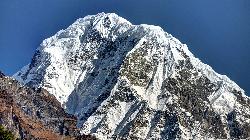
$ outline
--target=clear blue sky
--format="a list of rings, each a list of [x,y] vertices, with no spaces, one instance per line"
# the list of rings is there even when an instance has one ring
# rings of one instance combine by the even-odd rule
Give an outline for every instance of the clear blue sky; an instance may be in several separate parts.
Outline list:
[[[44,39],[53,35],[59,30],[67,27],[71,24],[78,18],[91,14],[96,14],[100,12],[114,12],[135,24],[142,24],[140,23],[152,24],[161,26],[166,31],[172,34],[184,43],[188,44],[190,50],[204,62],[212,66],[216,71],[229,77],[244,89],[250,93],[250,26],[250,0],[209,0],[205,1],[199,0],[0,0],[0,70],[6,74],[11,75],[17,71],[23,66],[29,63],[35,50]]]

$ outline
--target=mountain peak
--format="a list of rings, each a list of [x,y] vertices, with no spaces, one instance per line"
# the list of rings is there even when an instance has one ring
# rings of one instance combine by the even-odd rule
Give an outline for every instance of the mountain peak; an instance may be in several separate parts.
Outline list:
[[[189,51],[187,45],[181,43],[180,41],[164,31],[161,27],[143,24],[139,25],[133,25],[126,20],[113,13],[100,13],[100,14],[88,16],[79,19],[65,30],[61,30],[53,36],[45,40],[37,50],[31,62],[20,71],[13,76],[23,84],[34,87],[41,87],[47,90],[57,98],[69,113],[74,114],[78,117],[78,126],[83,134],[90,134],[102,139],[106,139],[119,138],[117,139],[130,138],[148,139],[155,138],[163,139],[186,138],[194,139],[211,138],[245,138],[250,136],[249,132],[250,108],[248,104],[250,101],[241,88],[227,77],[216,73],[210,66],[203,63]],[[243,133],[235,133],[239,131]]]

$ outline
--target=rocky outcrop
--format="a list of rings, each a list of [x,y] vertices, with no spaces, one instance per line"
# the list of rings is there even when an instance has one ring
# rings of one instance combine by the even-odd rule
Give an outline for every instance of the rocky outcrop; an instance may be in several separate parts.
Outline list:
[[[4,126],[4,128],[10,130],[17,138],[24,139],[45,139],[49,140],[74,139],[82,137],[82,140],[84,136],[80,136],[79,131],[76,127],[76,118],[72,115],[67,114],[53,95],[49,94],[46,90],[42,89],[33,89],[22,86],[15,80],[11,78],[4,76],[1,72],[0,79],[0,125]]]

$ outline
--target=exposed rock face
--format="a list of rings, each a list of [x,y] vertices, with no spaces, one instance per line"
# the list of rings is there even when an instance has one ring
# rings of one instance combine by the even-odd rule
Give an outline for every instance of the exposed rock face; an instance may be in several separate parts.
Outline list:
[[[50,94],[46,91],[42,89],[38,90],[35,90],[21,86],[18,82],[12,79],[13,78],[6,77],[2,74],[0,74],[0,124],[4,126],[8,130],[12,131],[16,138],[25,139],[47,139],[49,140],[74,139],[78,136],[80,136],[79,131],[76,127],[76,118],[73,116],[66,113],[54,96]]]
[[[159,27],[150,25],[132,25],[131,23],[115,14],[106,14],[102,13],[100,14],[86,17],[78,20],[68,28],[60,31],[54,36],[45,40],[37,50],[32,60],[32,62],[14,75],[15,78],[24,84],[33,87],[41,87],[47,90],[56,97],[69,113],[77,115],[78,119],[78,127],[81,128],[81,133],[94,135],[101,139],[204,139],[208,138],[215,139],[246,138],[250,137],[250,100],[239,86],[225,76],[218,74],[209,66],[204,64],[191,53],[186,46]]]

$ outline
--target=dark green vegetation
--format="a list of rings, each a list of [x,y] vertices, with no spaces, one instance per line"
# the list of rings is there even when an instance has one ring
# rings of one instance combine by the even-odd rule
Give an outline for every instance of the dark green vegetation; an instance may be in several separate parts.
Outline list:
[[[0,139],[3,140],[15,140],[15,136],[13,135],[11,131],[6,130],[1,124],[0,127]]]

